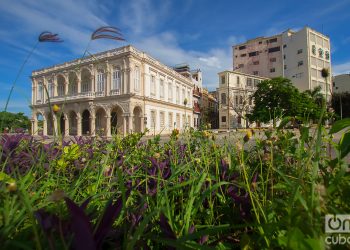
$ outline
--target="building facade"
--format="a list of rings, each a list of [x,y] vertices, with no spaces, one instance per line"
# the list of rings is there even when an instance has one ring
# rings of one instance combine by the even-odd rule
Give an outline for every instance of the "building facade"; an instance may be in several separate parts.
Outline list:
[[[328,91],[328,97],[331,92],[331,78],[327,79],[327,85],[321,74],[322,68],[328,68],[331,76],[331,67],[330,38],[308,27],[306,27],[296,32],[291,30],[269,37],[259,37],[248,41],[244,43],[233,46],[233,68],[237,71],[249,74],[272,78],[280,76],[290,79],[295,87],[302,91],[307,90],[312,90],[317,86],[321,86],[323,95]]]
[[[245,115],[252,109],[254,104],[252,98],[258,84],[262,81],[269,78],[262,77],[255,75],[246,74],[238,71],[224,71],[219,73],[218,72],[219,80],[219,88],[217,88],[217,94],[219,98],[219,128],[221,129],[244,128],[248,126],[248,122],[245,118]]]
[[[175,65],[174,70],[176,71],[185,77],[191,80],[194,86],[193,89],[192,93],[193,99],[193,124],[194,128],[199,128],[202,119],[201,114],[200,103],[201,105],[202,87],[202,73],[200,69],[192,70],[190,70],[190,66],[188,64],[185,63],[181,64]]]
[[[350,74],[342,74],[333,77],[333,93],[340,93],[349,92],[350,94]]]
[[[93,135],[110,136],[115,133],[124,134],[143,131],[147,128],[151,134],[168,133],[174,128],[182,129],[188,126],[193,126],[193,106],[184,104],[185,97],[192,104],[193,82],[145,53],[138,50],[132,46],[128,45],[123,47],[96,54],[85,58],[79,59],[32,72],[32,133],[36,134],[41,130],[44,135],[51,135],[59,133],[66,135]],[[42,117],[43,121],[42,129],[38,125],[38,117]],[[52,108],[54,105],[59,107],[59,111],[54,113]]]

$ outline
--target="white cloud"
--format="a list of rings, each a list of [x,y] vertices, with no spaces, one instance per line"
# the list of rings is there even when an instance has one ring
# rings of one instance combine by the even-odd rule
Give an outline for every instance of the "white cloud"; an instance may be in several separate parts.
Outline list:
[[[346,62],[341,64],[333,65],[332,69],[333,71],[333,75],[345,74],[349,74],[350,72],[350,61],[348,62]]]

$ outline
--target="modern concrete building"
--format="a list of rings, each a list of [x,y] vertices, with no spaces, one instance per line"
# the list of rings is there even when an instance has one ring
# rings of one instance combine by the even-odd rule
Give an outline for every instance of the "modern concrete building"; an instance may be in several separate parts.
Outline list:
[[[38,125],[38,116],[42,116],[43,122],[42,132],[45,136],[60,133],[67,135],[95,135],[110,136],[114,133],[126,134],[134,131],[139,132],[148,128],[151,133],[168,133],[175,128],[182,129],[188,126],[193,126],[193,105],[184,105],[184,99],[187,98],[189,104],[192,103],[193,82],[159,61],[129,45],[93,55],[85,58],[79,59],[32,72],[32,133],[37,134],[40,129]],[[61,109],[54,114],[52,107],[56,105]]]
[[[217,88],[217,94],[219,98],[219,128],[222,129],[243,128],[247,126],[247,122],[244,118],[246,114],[251,110],[254,104],[251,97],[254,93],[258,84],[263,80],[269,79],[261,76],[247,74],[237,71],[227,71],[229,70],[218,73],[219,77],[219,88]]]
[[[350,94],[350,73],[348,74],[344,74],[338,75],[333,77],[333,93],[340,93],[349,92]]]
[[[330,77],[332,72],[331,67],[330,38],[308,27],[306,27],[296,32],[291,30],[269,37],[259,37],[248,41],[244,43],[233,46],[233,69],[240,72],[248,74],[272,78],[273,77],[282,76],[291,80],[294,85],[302,91],[314,88],[321,85],[323,94],[328,90],[328,96],[330,96],[331,90],[331,78],[327,79],[328,86],[326,86],[325,80],[321,75],[322,68],[328,68],[330,72]]]

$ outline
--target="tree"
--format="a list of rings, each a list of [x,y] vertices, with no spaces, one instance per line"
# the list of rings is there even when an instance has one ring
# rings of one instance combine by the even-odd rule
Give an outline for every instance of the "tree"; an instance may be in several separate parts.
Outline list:
[[[3,111],[1,112],[0,113],[0,131],[3,132],[5,128],[6,129],[13,130],[20,128],[23,129],[29,129],[31,124],[31,123],[28,117],[23,114],[25,113],[12,113],[4,111]]]
[[[267,123],[273,120],[273,126],[276,127],[276,119],[280,117],[285,114],[290,115],[294,115],[294,108],[292,104],[295,100],[298,95],[298,90],[294,87],[289,79],[279,77],[268,80],[263,81],[258,84],[256,92],[253,94],[253,98],[255,105],[249,117],[250,120],[254,121]]]
[[[289,79],[279,77],[263,81],[258,84],[256,92],[253,94],[253,98],[255,105],[252,111],[247,117],[252,121],[268,123],[272,120],[274,128],[276,125],[276,120],[284,116],[297,116],[313,118],[317,117],[320,111],[320,108],[308,93],[300,93],[296,87],[294,87]]]
[[[347,107],[350,107],[350,94],[349,92],[345,92],[343,93],[333,93],[332,98],[332,107],[334,110],[338,118],[349,118],[350,116],[350,109]]]

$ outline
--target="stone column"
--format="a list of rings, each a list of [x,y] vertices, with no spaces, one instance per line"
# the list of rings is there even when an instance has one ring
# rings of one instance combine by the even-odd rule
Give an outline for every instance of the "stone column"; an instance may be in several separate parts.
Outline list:
[[[31,118],[32,125],[31,130],[31,134],[33,135],[37,135],[38,133],[38,122],[36,117],[35,116],[32,120]]]
[[[65,136],[69,136],[70,134],[69,119],[68,115],[64,114],[64,121],[65,127],[65,131],[63,131],[64,135]]]
[[[64,75],[65,83],[64,84],[65,88],[65,92],[64,90],[65,95],[68,95],[69,87],[69,78],[66,72]]]
[[[54,75],[53,77],[54,91],[54,96],[58,96],[58,86],[57,79],[57,75]]]
[[[53,128],[54,126],[53,130],[53,134],[54,136],[58,135],[58,127],[57,118],[55,114],[53,116]]]
[[[96,129],[95,124],[96,120],[95,122],[96,117],[94,112],[92,112],[90,116],[90,125],[91,123],[90,130],[91,128],[90,134],[91,136],[95,136]]]
[[[111,137],[111,110],[112,109],[108,108],[106,110],[106,135],[107,137]]]
[[[77,85],[77,93],[80,94],[81,92],[81,71],[80,71],[78,72],[77,73],[77,82],[78,80]]]
[[[126,136],[127,130],[127,120],[126,122],[127,118],[124,114],[123,116],[123,136]]]
[[[128,120],[128,133],[132,133],[133,129],[133,116],[130,114],[129,113]]]
[[[132,76],[131,72],[132,74],[132,69],[130,68],[127,70],[128,74],[127,72],[128,77],[127,86],[127,93],[130,94],[131,92],[132,78],[131,74]]]
[[[106,86],[105,91],[106,89],[106,94],[104,95],[108,96],[110,95],[111,85],[111,73],[110,66],[108,62],[108,59],[106,62]]]
[[[82,134],[82,118],[80,112],[78,112],[77,115],[76,120],[77,118],[77,136],[81,136]]]
[[[47,133],[47,119],[44,115],[43,118],[43,135],[45,135],[46,137]]]
[[[145,123],[145,117],[143,116],[141,116],[140,119],[141,124],[140,127],[141,132],[144,132],[144,128],[145,126],[144,121]]]

